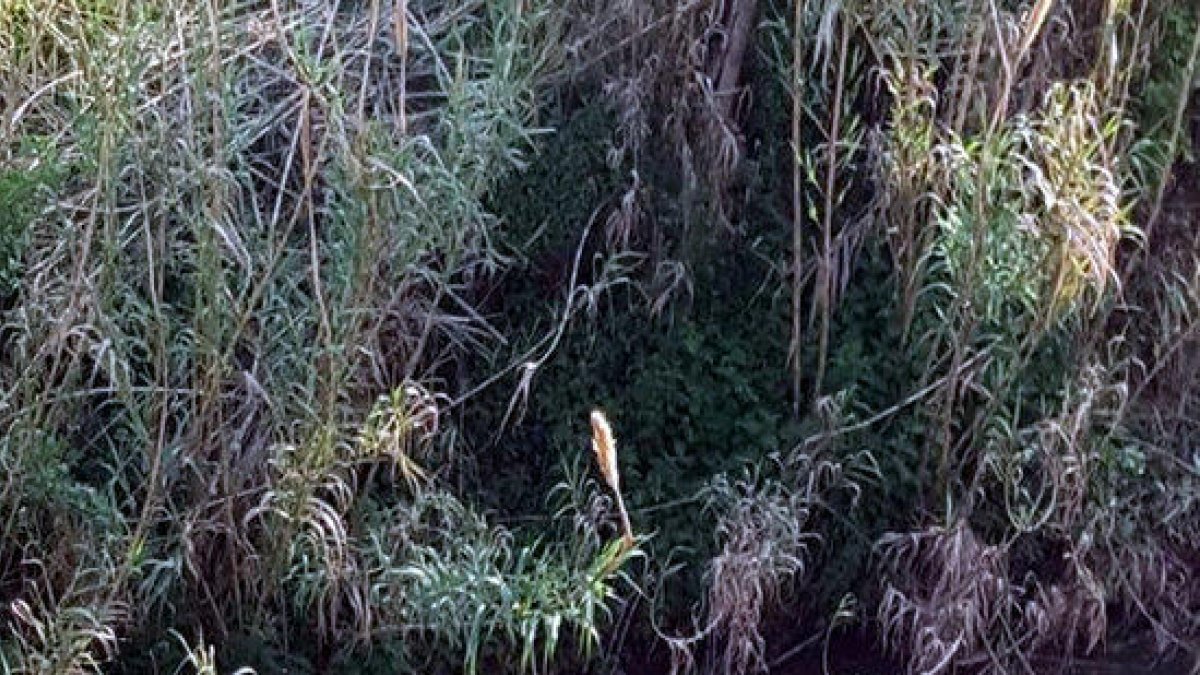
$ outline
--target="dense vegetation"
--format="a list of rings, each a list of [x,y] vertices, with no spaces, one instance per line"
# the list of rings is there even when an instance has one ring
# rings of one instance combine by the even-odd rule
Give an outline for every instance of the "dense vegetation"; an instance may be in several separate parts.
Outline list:
[[[913,672],[1049,672],[1133,649],[1142,659],[1200,657],[1200,180],[1200,11],[1192,0],[166,0],[0,0],[0,670],[10,672],[758,672],[829,660],[832,643],[855,634]]]

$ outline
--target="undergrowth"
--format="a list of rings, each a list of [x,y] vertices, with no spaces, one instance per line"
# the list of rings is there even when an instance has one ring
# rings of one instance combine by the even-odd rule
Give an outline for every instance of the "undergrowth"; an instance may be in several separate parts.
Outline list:
[[[827,661],[838,633],[865,630],[912,672],[1045,672],[1134,649],[1145,660],[1196,654],[1199,635],[1200,248],[1196,220],[1200,16],[1189,2],[982,1],[400,0],[393,2],[0,0],[0,662],[5,672],[764,672],[798,660]]]

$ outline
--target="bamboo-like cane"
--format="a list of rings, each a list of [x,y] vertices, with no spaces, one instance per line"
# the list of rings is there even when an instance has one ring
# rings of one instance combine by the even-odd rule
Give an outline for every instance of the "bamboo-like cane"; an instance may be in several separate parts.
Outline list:
[[[624,532],[623,547],[626,551],[632,549],[634,545],[634,539],[630,522],[620,489],[620,480],[617,459],[616,442],[612,432],[611,427],[603,412],[599,410],[593,410],[590,418],[592,430],[592,446],[603,477],[615,494]]]

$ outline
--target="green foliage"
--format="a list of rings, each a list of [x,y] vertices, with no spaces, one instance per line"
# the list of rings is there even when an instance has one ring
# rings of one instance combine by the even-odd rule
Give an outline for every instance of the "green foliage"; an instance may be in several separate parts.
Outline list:
[[[538,144],[534,157],[522,170],[503,181],[489,195],[489,203],[503,221],[503,239],[508,249],[525,259],[518,262],[517,270],[545,266],[545,256],[571,254],[585,225],[598,205],[615,193],[621,184],[622,173],[609,165],[606,156],[616,118],[612,110],[602,102],[595,102],[572,111],[564,111],[565,120]],[[507,294],[497,300],[504,302],[512,301]],[[518,298],[516,303],[529,298]]]
[[[1134,105],[1133,114],[1138,123],[1140,141],[1133,147],[1130,159],[1139,175],[1138,182],[1150,195],[1177,159],[1195,160],[1189,144],[1183,142],[1177,149],[1178,157],[1169,157],[1172,129],[1181,89],[1195,90],[1197,83],[1186,82],[1191,41],[1200,20],[1194,7],[1165,3],[1165,7],[1155,9],[1158,13],[1157,30],[1161,31],[1157,46],[1149,57]]]
[[[404,568],[399,571],[416,577],[409,602],[429,612],[424,621],[446,636],[452,648],[465,654],[467,669],[473,672],[480,657],[480,649],[487,644],[494,657],[509,663],[503,670],[516,669],[511,655],[517,655],[521,671],[540,661],[544,667],[554,658],[561,642],[572,632],[580,648],[594,649],[599,639],[595,629],[610,591],[599,576],[600,564],[590,569],[572,570],[525,547],[513,552],[496,547],[495,534],[486,539],[451,547],[457,557],[447,559],[441,551],[427,548],[416,552],[419,567]],[[473,602],[460,613],[452,610],[448,600],[460,597],[465,590]],[[500,639],[514,643],[515,651],[500,645]]]
[[[714,542],[693,499],[715,476],[759,461],[795,442],[797,430],[789,421],[786,382],[773,365],[784,360],[786,319],[778,296],[770,292],[772,232],[764,225],[753,226],[755,243],[747,236],[713,236],[696,226],[691,237],[663,225],[681,216],[668,203],[676,185],[657,183],[651,170],[643,175],[644,191],[657,210],[656,227],[668,232],[661,258],[679,255],[686,259],[687,288],[661,316],[652,312],[657,260],[648,257],[630,272],[634,286],[602,289],[585,315],[573,317],[556,352],[533,373],[527,396],[511,400],[513,380],[470,403],[467,431],[474,447],[474,493],[491,508],[517,515],[535,513],[560,461],[587,456],[586,414],[597,405],[610,413],[618,440],[622,482],[636,531],[651,534],[651,559],[666,560],[672,556],[688,563],[682,593],[667,599],[677,618],[699,597],[694,590]],[[568,289],[570,262],[582,244],[580,283],[595,283],[605,253],[596,231],[581,244],[580,236],[587,222],[604,218],[606,197],[620,188],[620,174],[606,163],[609,121],[605,105],[597,103],[582,108],[540,148],[536,161],[491,198],[505,217],[507,242],[526,258],[501,280],[494,306],[499,327],[508,335],[537,336],[556,320],[552,311],[530,312],[529,307],[561,308]],[[496,360],[525,351],[524,343],[516,343]]]
[[[770,310],[771,296],[755,296],[749,271],[756,263],[747,256],[717,254],[719,244],[695,281],[697,301],[688,311],[677,310],[671,320],[649,318],[636,298],[618,292],[593,319],[581,320],[567,334],[556,355],[535,374],[524,418],[498,439],[491,431],[476,437],[496,444],[482,446],[477,459],[482,480],[477,491],[494,507],[510,513],[524,514],[539,511],[536,496],[545,492],[528,486],[546,485],[557,459],[584,456],[587,412],[596,405],[611,412],[618,441],[622,483],[636,531],[653,535],[649,547],[653,560],[679,559],[688,564],[674,594],[665,600],[677,618],[699,597],[695,594],[705,560],[712,554],[713,539],[693,498],[717,475],[756,463],[794,443],[798,432],[789,422],[785,382],[769,364],[779,362],[785,349],[780,312]],[[472,410],[481,430],[495,430],[508,401],[489,397]],[[762,319],[769,311],[778,317],[774,331]]]
[[[21,485],[20,502],[6,504],[6,508],[24,511],[25,515],[20,530],[25,527],[36,528],[40,516],[67,518],[88,525],[98,533],[118,526],[118,515],[104,493],[80,479],[76,472],[83,462],[79,448],[72,448],[60,439],[44,436],[22,439],[15,436],[8,436],[0,440],[0,464],[6,467],[9,481]],[[21,537],[40,534],[35,531],[17,532]],[[8,523],[13,528],[17,523]]]
[[[548,668],[567,644],[582,654],[593,652],[599,639],[598,629],[607,614],[606,604],[615,593],[614,580],[605,572],[617,554],[615,550],[594,548],[595,538],[581,537],[574,549],[563,543],[538,542],[519,546],[510,531],[489,525],[450,494],[424,491],[390,506],[368,500],[352,520],[357,531],[348,553],[358,562],[339,577],[330,577],[331,567],[308,565],[309,553],[297,548],[293,553],[295,565],[286,582],[295,589],[298,613],[324,612],[328,594],[343,595],[348,613],[340,630],[370,652],[378,648],[403,662],[414,664],[432,658],[443,666],[473,672],[499,669],[506,672]],[[337,657],[350,672],[378,672],[369,665],[351,669],[358,651],[346,648]]]
[[[30,224],[41,212],[48,202],[48,195],[57,189],[66,173],[64,168],[58,165],[59,160],[47,142],[26,138],[17,160],[11,164],[17,168],[0,171],[0,308],[5,299],[15,294],[18,289],[24,268],[24,255],[28,242]]]

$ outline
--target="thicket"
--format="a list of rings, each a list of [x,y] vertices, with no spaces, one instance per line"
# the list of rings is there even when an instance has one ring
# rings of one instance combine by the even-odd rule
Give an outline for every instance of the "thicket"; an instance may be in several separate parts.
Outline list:
[[[1194,153],[1200,144],[1200,13],[1189,1],[640,0],[0,0],[0,669],[16,673],[133,672],[757,672],[825,658],[836,634],[862,630],[912,672],[1047,672],[1131,648],[1146,660],[1200,653],[1200,250]],[[614,452],[592,410],[603,409],[617,434]]]

